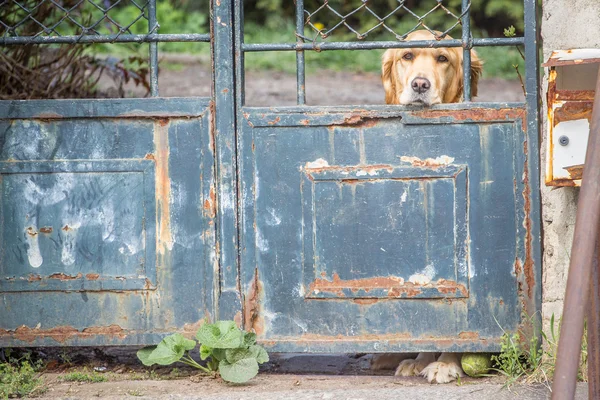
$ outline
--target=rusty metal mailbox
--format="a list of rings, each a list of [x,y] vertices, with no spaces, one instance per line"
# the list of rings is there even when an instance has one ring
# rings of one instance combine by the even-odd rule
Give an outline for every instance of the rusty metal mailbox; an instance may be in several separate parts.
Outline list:
[[[548,123],[546,143],[547,149],[545,183],[549,186],[580,186],[582,167],[584,163],[595,91],[594,91],[600,59],[600,49],[555,50],[543,66],[549,67],[548,82]]]

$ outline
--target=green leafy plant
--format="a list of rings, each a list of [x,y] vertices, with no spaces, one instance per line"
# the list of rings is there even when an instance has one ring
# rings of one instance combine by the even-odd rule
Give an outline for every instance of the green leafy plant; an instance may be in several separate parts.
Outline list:
[[[11,353],[9,349],[5,349],[4,354],[8,361],[0,363],[0,398],[5,399],[17,397],[33,396],[41,394],[46,391],[45,383],[40,377],[39,370],[43,368],[43,363],[31,361],[28,352],[24,356],[20,358],[11,357]]]
[[[199,351],[201,360],[206,361],[205,367],[191,357],[190,352],[195,349],[198,344],[195,340],[191,340],[178,333],[166,337],[156,346],[147,347],[138,351],[137,355],[144,365],[151,366],[155,364],[162,365],[169,365],[179,361],[207,373],[213,373],[218,372],[225,381],[236,383],[246,382],[258,374],[259,365],[269,360],[268,353],[260,346],[256,344],[256,334],[240,330],[233,321],[219,321],[213,324],[203,324],[195,335],[200,345]]]
[[[75,371],[68,373],[65,375],[60,377],[59,379],[65,382],[95,383],[103,382],[108,381],[106,377],[96,372],[89,372],[86,368],[82,371]]]

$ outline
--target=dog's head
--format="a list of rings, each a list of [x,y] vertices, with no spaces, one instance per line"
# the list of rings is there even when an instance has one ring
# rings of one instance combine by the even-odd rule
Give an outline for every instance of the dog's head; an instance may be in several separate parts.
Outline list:
[[[462,101],[463,95],[463,48],[437,48],[391,49],[386,51],[382,58],[382,77],[387,104],[422,104],[427,106],[442,103],[454,103]],[[472,96],[477,96],[477,84],[482,71],[483,63],[477,56],[475,51],[471,49],[471,90]],[[406,40],[430,40],[435,39],[434,35],[425,29],[411,33]],[[447,40],[452,38],[446,35]]]

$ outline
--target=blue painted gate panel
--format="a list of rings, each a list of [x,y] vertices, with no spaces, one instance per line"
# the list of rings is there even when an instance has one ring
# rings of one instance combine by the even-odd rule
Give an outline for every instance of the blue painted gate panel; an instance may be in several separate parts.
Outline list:
[[[425,111],[382,111],[363,119],[358,111],[329,110],[325,113],[247,108],[240,138],[242,181],[242,273],[246,328],[256,330],[271,349],[279,351],[337,351],[498,350],[503,329],[517,329],[521,322],[520,311],[531,312],[531,293],[536,291],[526,224],[529,219],[526,142],[523,126],[524,110],[496,104],[483,111],[463,106],[445,106]]]
[[[214,163],[209,106],[207,100],[159,100],[90,102],[84,101],[33,102],[36,107],[14,107],[2,115],[10,117],[0,121],[0,220],[0,291],[2,299],[0,345],[25,345],[154,343],[166,333],[176,331],[193,332],[204,318],[211,318],[214,312],[215,220]]]

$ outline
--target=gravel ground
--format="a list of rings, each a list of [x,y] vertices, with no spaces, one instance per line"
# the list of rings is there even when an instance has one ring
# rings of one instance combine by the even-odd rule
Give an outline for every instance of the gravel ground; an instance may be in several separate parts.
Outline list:
[[[384,94],[379,73],[361,73],[322,71],[321,75],[307,75],[306,81],[307,103],[311,105],[347,105],[384,104]],[[278,72],[267,71],[255,72],[251,71],[246,74],[246,106],[287,106],[296,104],[296,79],[295,75]],[[182,63],[160,68],[159,87],[161,96],[172,97],[210,96],[211,75],[209,65],[195,62],[191,59],[186,64]],[[475,101],[500,101],[504,102],[525,101],[519,82],[499,79],[483,79],[479,85],[479,95]],[[130,84],[127,88],[127,97],[141,96],[144,92]],[[112,92],[111,83],[106,79],[102,79],[100,88],[104,91]]]
[[[112,348],[71,348],[67,351],[60,348],[50,348],[33,350],[35,355],[46,360],[48,367],[42,377],[48,390],[42,395],[41,399],[130,399],[134,398],[151,399],[254,400],[301,400],[324,399],[357,400],[395,400],[402,399],[431,400],[442,399],[479,400],[483,399],[496,400],[512,399],[529,400],[548,399],[550,395],[548,387],[540,384],[530,385],[514,385],[507,389],[502,378],[495,376],[477,379],[466,377],[459,384],[455,382],[444,385],[428,384],[422,377],[393,377],[393,371],[379,371],[375,373],[370,370],[370,354],[282,354],[272,353],[270,362],[261,366],[261,373],[247,384],[239,385],[228,384],[217,378],[197,374],[196,370],[184,366],[179,368],[164,367],[144,368],[137,360],[133,346]],[[64,375],[75,370],[91,373],[94,369],[100,371],[106,382],[94,383],[64,382]],[[580,383],[575,400],[587,400],[587,384]],[[65,354],[69,356],[69,364],[64,364]]]

